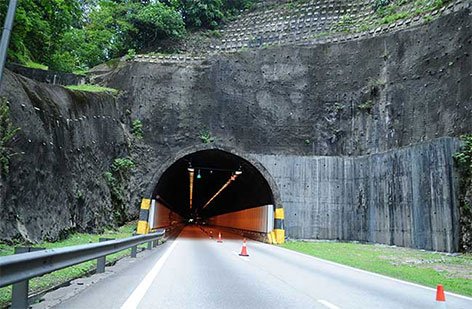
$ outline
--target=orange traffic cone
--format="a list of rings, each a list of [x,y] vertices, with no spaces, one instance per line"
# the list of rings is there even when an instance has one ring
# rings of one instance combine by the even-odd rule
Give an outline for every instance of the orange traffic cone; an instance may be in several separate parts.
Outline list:
[[[220,243],[222,243],[223,242],[221,237],[221,233],[219,233],[217,242]]]
[[[443,285],[439,284],[437,286],[436,297],[436,301],[438,305],[438,308],[446,308],[446,302],[444,290]]]
[[[249,256],[247,252],[246,238],[244,238],[241,252],[239,255],[240,256]]]

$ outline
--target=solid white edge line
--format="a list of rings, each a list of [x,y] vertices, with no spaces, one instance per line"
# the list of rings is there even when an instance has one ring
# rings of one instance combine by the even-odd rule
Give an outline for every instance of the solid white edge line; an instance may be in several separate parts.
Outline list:
[[[121,307],[121,309],[135,309],[139,304],[149,288],[161,269],[168,258],[174,249],[178,241],[179,240],[175,239],[171,246],[167,250],[158,260],[153,267],[139,284]]]
[[[318,300],[318,302],[322,304],[328,308],[333,309],[339,309],[341,308],[325,300],[320,300],[322,299]]]
[[[417,287],[425,289],[436,292],[436,289],[418,284],[390,277],[376,273],[341,264],[327,260],[316,257],[303,253],[285,248],[274,245],[265,244],[274,247],[280,249],[306,257],[310,258],[329,264],[336,266],[342,267],[348,269],[363,273],[394,281],[408,285]],[[472,301],[472,297],[470,297],[450,292],[445,292],[446,295],[452,296],[460,298],[467,300]]]

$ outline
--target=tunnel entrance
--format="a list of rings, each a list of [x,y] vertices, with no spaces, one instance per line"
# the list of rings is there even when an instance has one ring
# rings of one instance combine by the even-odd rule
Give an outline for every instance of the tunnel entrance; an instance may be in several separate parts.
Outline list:
[[[154,189],[153,196],[158,196],[165,200],[171,210],[188,219],[195,218],[207,219],[215,216],[266,205],[275,205],[274,195],[268,182],[259,170],[253,164],[238,156],[228,152],[216,149],[198,151],[187,155],[178,160],[165,170]]]

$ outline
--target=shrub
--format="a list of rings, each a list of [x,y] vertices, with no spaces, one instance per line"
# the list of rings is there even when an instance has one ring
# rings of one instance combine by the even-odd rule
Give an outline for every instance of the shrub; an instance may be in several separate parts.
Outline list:
[[[470,135],[465,135],[461,137],[464,143],[462,147],[460,152],[456,153],[454,156],[454,158],[459,167],[462,168],[470,174],[472,175],[472,134],[468,134]]]
[[[128,219],[125,195],[128,185],[130,174],[131,169],[135,167],[135,163],[131,159],[127,158],[115,158],[111,166],[111,170],[104,173],[103,175],[106,182],[110,190],[111,200],[113,208],[113,214],[116,224],[124,224]]]
[[[373,4],[373,7],[376,12],[379,8],[386,7],[389,3],[390,5],[390,0],[375,0]]]
[[[141,121],[142,120],[136,119],[132,121],[132,134],[138,139],[142,139],[144,136],[143,129],[142,131],[143,125]]]
[[[214,138],[212,137],[210,132],[206,130],[205,130],[200,133],[200,137],[201,141],[205,144],[212,143],[214,140]]]

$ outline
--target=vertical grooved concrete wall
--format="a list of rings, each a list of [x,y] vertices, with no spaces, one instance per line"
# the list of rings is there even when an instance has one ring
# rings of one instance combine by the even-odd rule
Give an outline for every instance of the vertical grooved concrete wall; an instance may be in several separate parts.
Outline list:
[[[443,251],[457,251],[459,236],[457,200],[454,189],[456,181],[453,172],[453,155],[459,146],[459,141],[451,138],[443,138],[401,149],[359,157],[320,157],[269,155],[255,155],[273,176],[279,187],[286,217],[285,221],[287,234],[290,238],[356,240]]]

